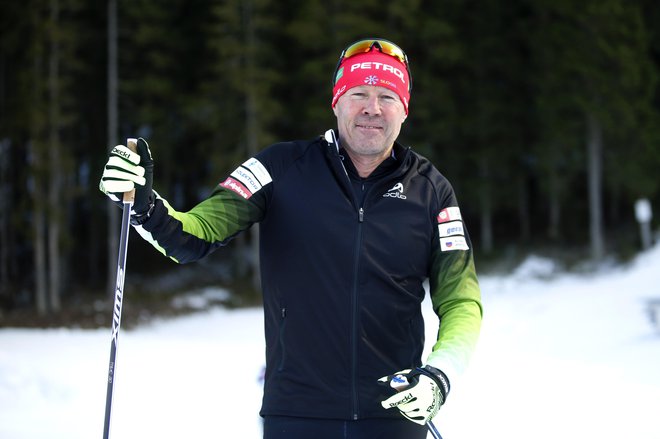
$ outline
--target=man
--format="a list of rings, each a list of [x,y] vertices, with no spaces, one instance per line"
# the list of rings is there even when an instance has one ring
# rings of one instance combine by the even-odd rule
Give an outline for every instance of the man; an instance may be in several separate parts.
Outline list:
[[[481,303],[470,241],[451,185],[428,160],[395,142],[407,116],[412,81],[406,55],[394,43],[376,38],[355,42],[342,53],[334,75],[332,107],[337,119],[337,131],[331,130],[314,140],[276,143],[243,163],[205,200],[186,213],[176,211],[151,188],[153,162],[146,141],[139,139],[137,154],[120,145],[113,150],[100,183],[101,190],[114,199],[136,186],[133,223],[138,232],[164,254],[180,263],[196,261],[258,222],[260,229],[260,254],[265,318],[266,368],[262,410],[265,439],[426,438],[426,426],[446,399],[452,380],[463,371],[476,343],[481,323]],[[433,306],[441,321],[438,339],[425,363],[420,360],[425,341],[421,305],[425,295],[423,284],[428,278]]]

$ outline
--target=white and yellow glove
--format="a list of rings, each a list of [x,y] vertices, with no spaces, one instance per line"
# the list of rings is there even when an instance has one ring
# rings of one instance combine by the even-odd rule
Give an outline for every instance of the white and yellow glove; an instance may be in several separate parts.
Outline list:
[[[380,403],[385,409],[398,408],[403,416],[409,420],[418,424],[423,425],[431,421],[445,401],[450,389],[449,381],[444,373],[438,369],[428,365],[421,368],[403,370],[382,378],[378,381],[388,384],[399,392]]]
[[[139,224],[148,218],[152,209],[155,197],[152,188],[154,163],[147,142],[140,137],[137,141],[137,152],[132,151],[124,145],[118,145],[111,150],[99,184],[99,189],[121,208],[123,193],[135,189],[135,198],[132,210],[131,222]]]

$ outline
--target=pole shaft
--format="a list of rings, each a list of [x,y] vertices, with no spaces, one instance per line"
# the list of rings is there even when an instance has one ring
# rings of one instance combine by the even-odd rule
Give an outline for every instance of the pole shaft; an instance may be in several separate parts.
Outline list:
[[[432,435],[434,439],[442,439],[442,437],[432,421],[428,421],[427,424],[427,426]]]
[[[125,275],[126,260],[130,227],[130,216],[132,205],[132,201],[124,201],[122,221],[116,278],[113,312],[112,334],[108,374],[108,379],[106,396],[105,417],[103,439],[109,439],[110,435],[110,426],[113,394],[115,378],[116,364],[117,344],[121,321],[121,316]]]

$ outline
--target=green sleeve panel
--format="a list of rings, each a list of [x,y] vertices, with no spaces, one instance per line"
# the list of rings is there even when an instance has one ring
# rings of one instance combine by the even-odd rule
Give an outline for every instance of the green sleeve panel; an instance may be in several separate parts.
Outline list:
[[[440,326],[437,340],[428,358],[427,363],[445,372],[449,378],[459,376],[464,372],[475,349],[480,331],[482,316],[482,307],[479,287],[471,250],[444,251],[436,249],[433,259],[433,271],[430,281],[430,288],[433,307],[440,320]]]
[[[263,212],[253,203],[238,196],[229,190],[218,187],[211,196],[194,207],[186,213],[179,212],[173,209],[168,204],[168,210],[173,218],[181,222],[183,232],[208,242],[225,242],[261,219]]]
[[[239,233],[248,228],[263,217],[264,210],[262,206],[265,201],[263,194],[255,195],[248,199],[239,196],[235,193],[218,185],[210,197],[206,199],[187,212],[180,212],[175,209],[164,199],[157,195],[154,214],[144,225],[135,227],[141,236],[155,247],[160,252],[179,263],[191,262],[202,258],[220,246],[224,245]]]

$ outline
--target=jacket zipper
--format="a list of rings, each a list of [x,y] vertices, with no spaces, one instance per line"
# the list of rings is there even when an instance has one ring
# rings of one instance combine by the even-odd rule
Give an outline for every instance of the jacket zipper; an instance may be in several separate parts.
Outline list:
[[[359,398],[357,384],[357,361],[358,351],[359,329],[358,321],[359,317],[358,291],[359,287],[359,271],[362,236],[362,227],[364,219],[364,211],[363,207],[359,207],[358,212],[358,224],[355,250],[354,277],[351,297],[352,315],[351,329],[352,329],[351,347],[352,351],[351,356],[351,381],[353,405],[353,419],[356,420],[359,418]]]
[[[353,191],[351,180],[340,156],[336,156],[346,178],[347,187],[349,191],[353,196],[354,205],[358,207],[357,218],[358,222],[357,227],[357,236],[354,256],[355,260],[354,267],[354,275],[351,296],[352,315],[351,328],[352,333],[351,340],[351,381],[352,405],[352,416],[354,420],[359,419],[359,395],[357,383],[358,381],[357,372],[359,336],[359,303],[358,299],[359,283],[359,271],[362,241],[362,231],[364,219],[364,203],[367,201],[369,193],[365,193],[361,202],[357,199]],[[366,190],[372,194],[373,186]],[[395,179],[392,176],[388,181]]]
[[[357,218],[358,222],[357,227],[357,234],[354,253],[354,268],[353,283],[351,293],[351,329],[350,342],[351,346],[350,359],[350,378],[351,406],[352,416],[354,420],[359,419],[359,404],[357,382],[357,357],[359,332],[358,323],[359,314],[358,305],[358,275],[362,235],[362,223],[364,219],[364,212],[363,208],[355,196],[350,178],[343,162],[343,158],[337,154],[336,159],[340,166],[344,177],[345,186],[353,201],[353,206],[358,207]],[[335,140],[336,151],[338,152],[338,146]]]

